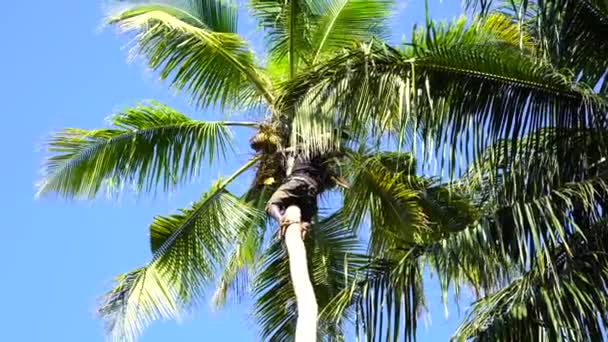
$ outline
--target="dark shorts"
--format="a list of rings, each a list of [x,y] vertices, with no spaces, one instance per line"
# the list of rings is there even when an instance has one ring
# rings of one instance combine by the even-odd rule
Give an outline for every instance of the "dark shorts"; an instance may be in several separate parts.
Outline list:
[[[296,205],[300,207],[302,214],[302,221],[310,223],[317,210],[317,204],[316,197],[318,192],[317,185],[315,181],[306,177],[294,176],[287,179],[272,195],[268,202],[268,206],[273,205],[277,205],[283,210],[292,205]]]

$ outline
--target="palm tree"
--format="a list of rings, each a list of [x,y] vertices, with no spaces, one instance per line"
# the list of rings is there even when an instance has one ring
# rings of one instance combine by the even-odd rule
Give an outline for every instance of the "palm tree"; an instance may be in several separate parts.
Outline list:
[[[489,1],[468,0],[469,8],[482,10],[474,20],[459,19],[450,24],[427,21],[424,29],[415,29],[411,40],[397,49],[377,41],[356,46],[291,82],[286,103],[294,107],[316,98],[316,105],[338,108],[340,122],[349,122],[351,136],[355,138],[371,124],[400,136],[410,137],[409,145],[446,172],[451,184],[446,188],[472,199],[479,211],[476,223],[439,235],[431,235],[414,242],[384,234],[379,225],[372,224],[372,240],[391,240],[394,244],[374,253],[375,258],[328,307],[330,317],[337,320],[351,309],[358,319],[358,331],[371,339],[399,340],[400,331],[405,339],[414,339],[418,312],[425,308],[421,271],[428,266],[440,279],[444,298],[451,286],[459,294],[463,285],[472,288],[479,298],[454,336],[454,340],[505,341],[602,340],[608,320],[606,240],[606,133],[608,50],[608,5],[603,0]],[[320,139],[311,134],[309,141]]]
[[[174,318],[200,303],[210,282],[218,280],[214,301],[220,306],[232,290],[239,298],[249,273],[255,277],[251,283],[257,298],[256,312],[264,338],[284,340],[294,335],[297,341],[315,341],[318,335],[339,339],[343,326],[327,319],[317,324],[318,312],[354,278],[350,270],[362,269],[368,259],[355,236],[366,215],[394,230],[405,221],[416,227],[429,227],[428,231],[411,230],[411,240],[418,234],[441,234],[426,211],[441,210],[450,203],[436,183],[413,176],[412,159],[408,154],[385,154],[377,126],[369,125],[371,139],[362,139],[363,128],[321,120],[341,113],[330,106],[310,112],[317,102],[314,98],[294,108],[283,84],[296,78],[304,71],[320,65],[357,43],[386,36],[386,22],[392,3],[387,0],[280,1],[276,0],[251,0],[248,5],[266,37],[266,56],[256,57],[247,43],[237,32],[237,3],[223,0],[193,0],[157,3],[136,1],[120,8],[108,18],[108,23],[133,34],[134,49],[172,88],[188,93],[196,108],[235,112],[262,113],[257,121],[202,121],[151,100],[124,109],[110,119],[111,128],[89,130],[66,129],[50,137],[48,148],[52,154],[45,163],[44,176],[39,185],[39,195],[56,194],[63,197],[92,199],[105,192],[112,193],[128,188],[142,194],[173,190],[198,174],[208,161],[213,166],[219,157],[232,152],[232,128],[250,129],[252,157],[228,177],[217,180],[198,201],[172,215],[155,217],[150,227],[151,262],[117,277],[115,287],[104,296],[98,312],[105,320],[111,339],[132,341],[153,319]],[[344,206],[328,214],[318,210],[317,197],[332,193],[343,198]],[[228,186],[253,171],[252,184],[244,194],[234,195]],[[279,240],[266,239],[271,217],[280,223],[279,236],[284,238],[287,256]],[[381,174],[362,174],[365,168],[386,163],[393,172],[379,179]],[[392,213],[384,213],[384,205],[391,205]],[[389,242],[373,241],[378,247]]]

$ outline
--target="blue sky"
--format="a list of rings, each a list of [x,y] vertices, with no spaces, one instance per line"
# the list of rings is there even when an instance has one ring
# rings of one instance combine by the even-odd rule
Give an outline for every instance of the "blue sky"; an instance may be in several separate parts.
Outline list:
[[[219,113],[194,111],[183,96],[173,96],[154,74],[146,70],[139,62],[127,63],[126,39],[118,37],[111,29],[101,30],[103,1],[6,1],[0,26],[3,33],[3,48],[0,54],[0,95],[2,105],[3,131],[0,135],[3,165],[0,169],[1,188],[0,259],[2,279],[0,283],[2,341],[52,341],[63,342],[104,341],[102,325],[93,315],[97,299],[108,287],[113,276],[145,263],[149,257],[147,226],[154,215],[169,213],[197,198],[215,177],[228,173],[236,167],[235,162],[228,162],[222,168],[208,172],[180,191],[172,194],[162,194],[153,199],[124,196],[118,201],[101,199],[94,202],[73,202],[50,198],[34,199],[34,185],[39,176],[40,163],[44,155],[40,149],[45,137],[51,132],[64,127],[94,128],[104,126],[104,119],[113,112],[138,100],[155,99],[176,107],[198,118],[212,118]],[[256,325],[249,315],[249,307],[245,304],[230,305],[222,311],[213,313],[208,305],[179,324],[172,322],[155,323],[146,332],[140,341],[256,341]],[[421,326],[419,336],[421,341],[444,341],[455,329],[458,317],[455,305],[450,305],[451,317],[446,321],[437,286],[433,282],[427,291],[433,326]],[[413,0],[401,6],[394,30],[395,38],[409,31],[413,23],[424,21],[424,0]],[[433,18],[448,18],[459,12],[459,0],[431,0]],[[244,159],[249,152],[242,148],[237,159]],[[240,18],[247,24],[246,12]],[[245,36],[254,37],[253,32],[245,32]]]

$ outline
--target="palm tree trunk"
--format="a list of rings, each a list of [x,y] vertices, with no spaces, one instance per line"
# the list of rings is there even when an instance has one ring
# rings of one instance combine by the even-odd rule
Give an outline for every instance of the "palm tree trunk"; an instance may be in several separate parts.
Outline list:
[[[317,337],[317,318],[318,308],[314,291],[309,275],[306,251],[302,233],[303,229],[301,223],[293,223],[287,229],[285,235],[285,241],[287,248],[289,258],[290,272],[296,298],[298,311],[298,315],[295,342],[315,342]],[[297,206],[289,206],[285,212],[285,218],[291,222],[301,222],[301,209]]]

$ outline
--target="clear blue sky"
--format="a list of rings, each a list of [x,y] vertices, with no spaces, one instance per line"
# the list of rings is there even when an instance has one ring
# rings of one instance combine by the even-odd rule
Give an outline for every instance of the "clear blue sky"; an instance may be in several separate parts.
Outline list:
[[[3,128],[0,137],[3,165],[0,169],[1,193],[0,246],[0,324],[3,341],[22,342],[91,342],[104,340],[101,323],[94,316],[97,299],[108,287],[113,276],[145,263],[149,257],[147,226],[155,214],[166,214],[196,198],[209,184],[210,180],[233,169],[235,163],[227,163],[225,169],[212,171],[179,192],[150,199],[125,196],[119,201],[71,202],[50,198],[34,200],[34,185],[38,178],[43,153],[39,150],[45,138],[52,131],[65,127],[95,128],[104,126],[104,119],[115,110],[139,100],[156,99],[174,106],[199,118],[211,118],[218,113],[199,113],[188,107],[184,97],[171,95],[164,84],[138,63],[127,64],[126,39],[120,38],[110,29],[100,30],[102,15],[102,0],[81,1],[6,1],[0,26],[3,35],[0,56],[0,93]],[[169,322],[156,323],[145,332],[142,341],[256,341],[256,328],[246,304],[232,305],[220,312],[212,312],[208,305],[180,324]],[[445,320],[437,286],[433,283],[428,289],[428,299],[432,314],[432,326],[420,326],[420,341],[445,341],[457,325],[457,309],[450,304],[451,319]],[[409,31],[413,23],[424,21],[424,0],[412,0],[401,7],[394,30],[395,38]],[[460,12],[460,0],[431,0],[433,18],[448,18]],[[248,151],[242,149],[240,156],[245,157]],[[247,23],[246,12],[240,18]]]

